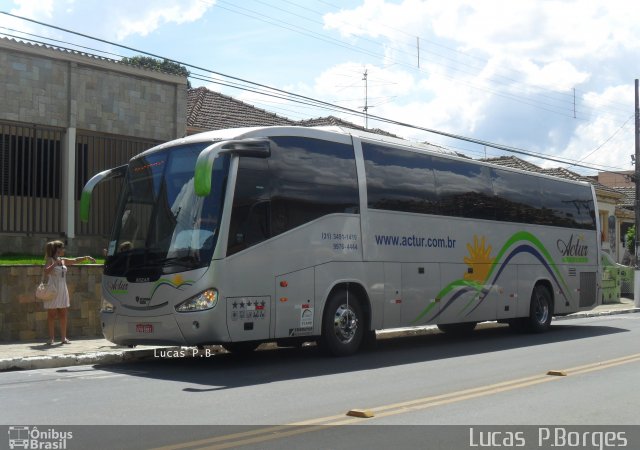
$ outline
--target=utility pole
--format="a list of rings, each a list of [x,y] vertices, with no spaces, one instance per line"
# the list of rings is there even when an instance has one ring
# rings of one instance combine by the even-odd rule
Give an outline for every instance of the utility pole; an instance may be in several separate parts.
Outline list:
[[[640,214],[640,113],[639,90],[639,81],[637,78],[635,81],[635,246],[636,268],[640,269],[638,258],[639,242]]]
[[[636,307],[640,307],[640,281],[639,250],[640,207],[640,119],[639,80],[635,78],[635,244],[635,263],[634,284],[634,303]]]
[[[368,72],[366,68],[363,75],[363,79],[365,82],[365,101],[363,109],[365,116],[365,129],[368,129],[368,82],[367,80],[368,76]]]

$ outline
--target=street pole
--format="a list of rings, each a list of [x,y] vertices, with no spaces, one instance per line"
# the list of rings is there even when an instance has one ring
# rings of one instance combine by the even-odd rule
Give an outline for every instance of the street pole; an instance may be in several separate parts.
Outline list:
[[[639,80],[635,78],[635,167],[635,227],[635,262],[634,285],[634,305],[640,308],[640,285],[639,246],[640,212],[640,119]]]
[[[366,68],[362,80],[365,81],[365,104],[363,109],[365,116],[365,130],[368,130],[368,71]]]

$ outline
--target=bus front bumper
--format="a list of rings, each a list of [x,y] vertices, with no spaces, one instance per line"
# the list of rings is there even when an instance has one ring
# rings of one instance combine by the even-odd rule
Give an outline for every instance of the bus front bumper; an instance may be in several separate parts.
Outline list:
[[[102,332],[106,339],[119,345],[170,345],[193,346],[226,342],[230,341],[228,330],[224,321],[222,326],[216,325],[209,315],[210,311],[203,311],[183,314],[171,314],[148,317],[139,317],[122,315],[115,313],[101,313]]]

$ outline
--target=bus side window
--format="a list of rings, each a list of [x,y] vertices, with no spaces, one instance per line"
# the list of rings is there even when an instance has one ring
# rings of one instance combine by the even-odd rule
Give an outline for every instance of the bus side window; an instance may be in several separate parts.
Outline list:
[[[227,255],[231,255],[250,247],[271,237],[271,207],[270,196],[271,186],[267,170],[263,170],[266,166],[265,161],[254,158],[241,158],[237,177],[232,210],[227,249]]]
[[[271,155],[268,162],[272,183],[271,199],[272,217],[272,235],[276,236],[330,214],[341,213],[357,214],[359,210],[359,195],[357,181],[357,174],[353,146],[349,144],[296,136],[272,136]]]
[[[244,248],[266,240],[270,235],[269,227],[270,209],[270,201],[266,200],[261,200],[250,206],[244,221],[239,224],[236,230],[234,237],[235,244]]]

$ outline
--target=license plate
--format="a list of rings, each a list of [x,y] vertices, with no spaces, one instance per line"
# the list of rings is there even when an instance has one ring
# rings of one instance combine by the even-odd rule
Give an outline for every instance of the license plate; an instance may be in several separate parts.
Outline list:
[[[136,324],[136,332],[139,333],[153,333],[153,324]]]

